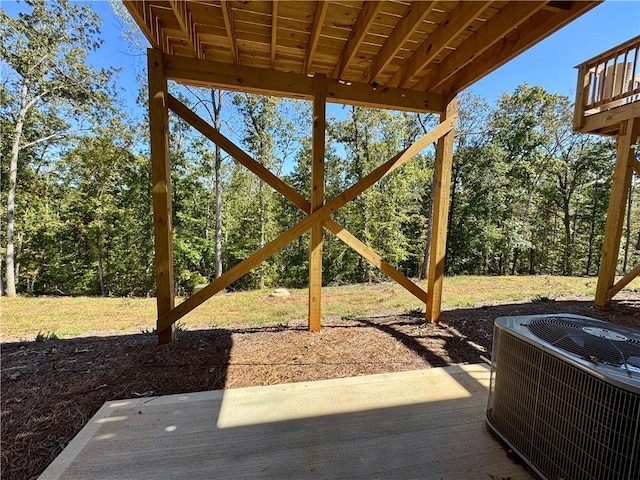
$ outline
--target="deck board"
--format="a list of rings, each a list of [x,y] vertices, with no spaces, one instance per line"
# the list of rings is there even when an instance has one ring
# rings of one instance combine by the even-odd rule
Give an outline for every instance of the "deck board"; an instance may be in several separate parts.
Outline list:
[[[520,466],[508,459],[502,446],[487,431],[484,420],[489,373],[485,365],[468,365],[302,383],[234,389],[140,399],[107,402],[96,415],[42,475],[42,479],[189,478],[247,479],[252,478],[381,478],[462,479],[508,478],[514,480],[534,478]]]

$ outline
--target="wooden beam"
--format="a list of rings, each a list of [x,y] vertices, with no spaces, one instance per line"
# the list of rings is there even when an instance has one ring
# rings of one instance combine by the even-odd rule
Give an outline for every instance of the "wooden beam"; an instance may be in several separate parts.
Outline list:
[[[313,96],[313,79],[303,74],[279,72],[271,70],[171,55],[164,55],[164,67],[167,78],[178,83],[230,90],[311,100]],[[376,87],[368,84],[356,82],[343,83],[329,80],[327,101],[333,103],[365,106],[417,112],[441,112],[443,107],[443,99],[442,95],[412,90],[388,87]]]
[[[640,102],[635,102],[625,105],[610,110],[592,114],[588,116],[584,117],[582,126],[577,131],[584,133],[593,133],[611,135],[616,135],[622,124],[631,119],[640,117]]]
[[[329,1],[321,0],[317,2],[316,9],[312,26],[310,38],[304,62],[302,74],[308,74],[313,61],[313,58],[315,54],[324,20],[329,6]]]
[[[249,170],[307,214],[311,212],[311,205],[309,201],[258,162],[252,158],[230,140],[223,135],[174,97],[169,95],[169,105],[170,109],[207,138],[219,146]],[[426,291],[414,283],[386,261],[379,255],[338,223],[329,218],[324,221],[325,227],[369,262],[405,288],[419,300],[426,304]]]
[[[228,153],[240,163],[256,175],[268,185],[280,193],[306,213],[310,213],[310,203],[294,189],[268,170],[264,165],[256,161],[252,158],[239,147],[192,111],[185,105],[174,97],[169,95],[169,108],[180,117],[206,137]]]
[[[342,241],[360,255],[372,265],[377,268],[403,287],[421,302],[426,304],[427,298],[427,292],[408,278],[385,260],[378,254],[348,231],[332,220],[329,219],[325,221],[325,226]]]
[[[427,302],[425,314],[427,320],[436,323],[440,321],[444,267],[446,252],[446,245],[451,186],[451,174],[453,159],[453,151],[454,131],[450,130],[447,134],[441,137],[438,141],[436,153],[434,196],[429,261],[428,269]],[[441,122],[445,123],[448,119],[457,117],[457,99],[452,99],[447,106],[446,110],[441,116]]]
[[[171,186],[171,173],[169,143],[168,98],[167,81],[164,75],[161,51],[155,49],[149,49],[147,54],[148,60],[149,114],[150,133],[152,195],[154,226],[157,302],[158,323],[157,330],[159,343],[166,343],[175,339],[175,325],[160,326],[160,318],[173,310],[175,304],[174,289],[173,243],[172,227]]]
[[[232,9],[230,1],[226,0],[220,0],[225,28],[230,46],[233,60],[236,65],[239,61],[238,44],[234,26]]]
[[[609,57],[614,56],[616,52],[623,51],[627,49],[640,41],[640,35],[639,35],[613,47],[608,50],[597,55],[581,63],[581,65],[586,65],[588,68],[597,66],[601,62]],[[602,0],[597,3],[602,3]]]
[[[365,83],[372,83],[376,78],[390,63],[414,32],[419,28],[422,23],[432,11],[436,3],[435,1],[420,1],[410,3],[407,10],[400,21],[395,27],[374,59],[372,63],[365,71],[361,79]]]
[[[598,4],[601,1],[575,1],[570,3],[569,11],[561,12],[542,10],[537,13],[483,53],[477,57],[468,65],[434,90],[440,93],[456,93],[476,82],[480,79],[559,29]]]
[[[361,12],[353,28],[349,39],[341,54],[338,62],[335,67],[333,77],[338,79],[342,77],[343,73],[353,60],[365,38],[383,4],[382,1],[369,0],[364,2]]]
[[[453,129],[457,121],[457,116],[452,116],[416,141],[409,147],[378,167],[355,184],[309,215],[275,239],[268,243],[262,248],[226,272],[220,277],[203,289],[193,295],[164,315],[158,320],[160,329],[167,328],[208,299],[269,258],[318,223],[323,221],[378,181],[388,175],[407,162],[428,145]]]
[[[627,274],[622,278],[613,286],[607,291],[607,298],[611,300],[614,296],[633,280],[639,276],[640,276],[640,265],[637,265],[632,271]]]
[[[394,75],[388,84],[403,87],[410,85],[417,74],[441,54],[451,41],[466,29],[492,2],[473,1],[475,2],[459,2],[448,16],[405,62],[401,68]]]
[[[509,33],[518,27],[538,12],[545,6],[545,2],[539,1],[509,2],[492,17],[453,52],[448,55],[431,70],[419,83],[419,89],[430,91],[450,78],[463,68],[474,60]]]
[[[632,171],[630,159],[635,156],[635,145],[640,133],[640,119],[631,119],[626,122],[623,132],[617,139],[616,153],[617,157],[607,215],[603,245],[594,305],[601,308],[609,308],[611,300],[608,293],[614,283],[621,237],[624,221],[624,216],[632,175]]]
[[[314,77],[313,124],[313,137],[311,175],[311,205],[310,214],[318,210],[324,205],[324,176],[325,166],[324,162],[325,150],[326,111],[327,79],[325,75],[317,74]],[[309,300],[308,327],[309,331],[319,331],[321,322],[322,257],[323,223],[318,221],[311,229],[310,236],[309,276]]]
[[[142,4],[143,10],[143,14],[145,17],[146,22],[149,26],[152,34],[155,38],[155,42],[163,52],[170,53],[169,43],[169,39],[166,35],[165,31],[158,17],[154,11],[154,8],[158,8],[158,5],[152,3],[143,1]]]
[[[179,25],[186,38],[189,45],[194,50],[194,55],[198,58],[202,58],[204,57],[201,45],[197,37],[194,24],[190,13],[187,6],[188,2],[177,0],[169,0],[169,3],[175,15]]]
[[[271,60],[271,67],[274,68],[275,62],[277,42],[277,32],[278,10],[278,0],[272,0],[272,13],[271,36],[270,54]]]
[[[562,12],[566,12],[569,8],[568,2],[566,1],[558,0],[560,1],[552,1],[546,2],[546,4],[544,8],[551,11]]]

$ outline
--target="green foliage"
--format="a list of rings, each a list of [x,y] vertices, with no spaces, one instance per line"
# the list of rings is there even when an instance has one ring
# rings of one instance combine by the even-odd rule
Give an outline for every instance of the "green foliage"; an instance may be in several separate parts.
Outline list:
[[[100,20],[88,5],[73,4],[65,0],[46,2],[42,0],[25,1],[28,10],[13,18],[0,9],[0,56],[3,72],[3,81],[0,87],[0,122],[3,128],[1,151],[3,158],[3,190],[6,194],[7,216],[6,235],[3,242],[6,260],[7,293],[15,294],[15,277],[19,279],[22,257],[36,259],[43,252],[24,251],[25,242],[30,242],[36,226],[31,220],[39,220],[41,212],[55,226],[61,226],[60,218],[51,210],[49,201],[63,188],[51,178],[57,175],[56,153],[78,138],[82,131],[99,124],[105,125],[113,113],[111,77],[115,70],[92,68],[87,61],[88,53],[100,48]],[[46,194],[44,204],[38,204],[40,199],[35,192]],[[38,232],[50,238],[53,232]]]
[[[36,336],[34,340],[34,341],[39,343],[49,341],[59,340],[59,337],[53,332],[41,333],[43,332],[39,331]]]
[[[536,294],[531,298],[531,302],[534,303],[547,303],[555,301],[555,300],[546,295]]]

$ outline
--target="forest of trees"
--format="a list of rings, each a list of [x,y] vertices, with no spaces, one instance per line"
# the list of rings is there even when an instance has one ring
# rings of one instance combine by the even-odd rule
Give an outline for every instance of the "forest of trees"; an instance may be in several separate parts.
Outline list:
[[[0,201],[6,208],[0,235],[2,286],[5,293],[65,295],[150,295],[154,293],[153,233],[146,119],[132,117],[124,104],[144,104],[146,84],[141,80],[138,92],[129,92],[125,102],[119,102],[113,86],[117,70],[98,70],[86,64],[88,54],[101,46],[99,20],[88,5],[32,1],[28,12],[17,18],[0,11],[0,58],[5,72],[0,85],[0,114],[2,169]],[[460,119],[456,133],[446,274],[530,274],[597,275],[615,153],[612,139],[572,133],[572,100],[525,83],[489,106],[484,99],[465,92],[459,96]],[[171,116],[171,130],[175,275],[177,292],[183,294],[217,276],[302,219],[302,212],[176,117]],[[235,138],[250,155],[309,198],[311,154],[311,104],[285,99],[171,86],[173,93],[198,111],[209,122]],[[435,152],[433,146],[336,213],[334,218],[408,276],[423,276],[427,252]],[[328,119],[325,198],[331,199],[436,124],[437,116],[346,106]],[[306,234],[231,286],[235,289],[306,285],[308,277],[308,238]],[[325,231],[323,284],[381,281],[385,277],[330,233]],[[640,189],[632,187],[619,264],[622,273],[640,262]]]

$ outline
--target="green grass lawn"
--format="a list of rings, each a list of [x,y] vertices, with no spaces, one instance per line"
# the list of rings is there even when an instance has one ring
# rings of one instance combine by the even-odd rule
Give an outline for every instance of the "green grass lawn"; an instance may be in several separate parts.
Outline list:
[[[117,333],[151,331],[155,326],[155,298],[41,297],[19,297],[0,299],[0,330],[2,340],[15,339],[33,340],[38,333],[66,338],[106,331]],[[595,295],[596,278],[543,276],[508,276],[498,277],[458,276],[445,278],[443,300],[443,308],[470,307],[489,302],[529,301],[537,297],[557,298]],[[217,295],[182,319],[181,323],[186,328],[224,326],[234,324],[256,324],[281,323],[307,318],[307,289],[292,290],[291,298],[269,298],[270,289],[252,291]],[[386,284],[354,285],[323,288],[323,317],[355,317],[374,311],[394,309],[404,313],[422,307],[418,300],[398,285]],[[640,291],[640,279],[636,279],[625,290]]]

